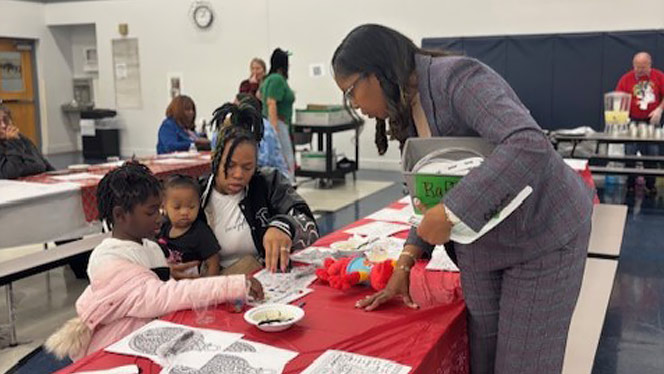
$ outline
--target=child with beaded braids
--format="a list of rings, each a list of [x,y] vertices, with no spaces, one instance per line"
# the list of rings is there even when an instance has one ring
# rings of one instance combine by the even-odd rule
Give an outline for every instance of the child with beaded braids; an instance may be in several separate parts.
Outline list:
[[[221,247],[221,266],[225,268],[250,255],[264,260],[266,268],[271,271],[276,271],[278,267],[283,271],[288,269],[290,250],[306,248],[318,239],[318,230],[309,206],[295,191],[286,177],[272,168],[257,169],[257,144],[261,141],[264,129],[262,115],[252,106],[242,102],[238,105],[227,103],[214,111],[212,122],[219,132],[212,163],[212,174],[205,183],[201,203],[203,212]],[[223,125],[227,118],[231,124]]]
[[[76,302],[77,317],[69,321],[46,341],[46,348],[60,358],[68,356],[75,360],[111,344],[156,318],[178,310],[191,308],[197,300],[206,300],[211,304],[262,297],[261,285],[254,279],[247,279],[244,275],[210,277],[177,281],[169,277],[169,269],[164,255],[158,244],[150,240],[158,230],[160,221],[161,191],[160,183],[145,166],[138,163],[128,163],[110,172],[100,181],[97,192],[98,209],[100,218],[112,230],[112,235],[93,250],[87,270],[90,284]]]

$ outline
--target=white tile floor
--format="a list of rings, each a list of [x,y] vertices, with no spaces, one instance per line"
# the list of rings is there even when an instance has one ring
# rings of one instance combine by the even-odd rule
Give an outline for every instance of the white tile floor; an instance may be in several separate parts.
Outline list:
[[[306,200],[312,211],[329,212],[335,212],[352,203],[392,185],[393,182],[358,180],[354,182],[349,177],[344,184],[335,185],[333,188],[327,189],[316,188],[314,181],[310,181],[299,184],[297,192]]]
[[[75,316],[74,303],[87,285],[87,281],[76,279],[69,267],[63,267],[20,280],[14,283],[14,296],[16,308],[18,346],[0,350],[0,372],[5,372],[14,365],[22,358],[44,342],[48,336],[66,321]],[[0,300],[0,323],[6,326],[8,319],[5,292],[5,287],[2,287],[2,296]],[[6,327],[2,330],[2,340],[6,340],[8,331]],[[9,250],[2,250],[2,255],[5,259]]]

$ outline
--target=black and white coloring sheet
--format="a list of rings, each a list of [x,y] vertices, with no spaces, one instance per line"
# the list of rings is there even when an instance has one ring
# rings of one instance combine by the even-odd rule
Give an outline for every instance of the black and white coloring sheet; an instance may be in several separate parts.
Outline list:
[[[161,374],[281,374],[287,363],[298,355],[299,353],[247,340],[239,340],[221,352],[187,352],[177,356],[162,370]]]
[[[283,304],[287,304],[300,298],[314,291],[307,287],[316,279],[315,270],[315,266],[295,266],[290,272],[282,273],[272,273],[264,269],[255,274],[254,278],[261,282],[264,293],[264,299],[259,302],[252,302],[251,305],[258,305],[272,303]]]
[[[148,358],[163,367],[161,374],[280,374],[287,363],[298,355],[298,352],[274,347],[264,344],[243,339],[241,334],[192,327],[159,320],[147,324],[104,350],[111,352]]]
[[[407,374],[411,371],[410,367],[402,365],[393,361],[377,358],[336,350],[328,350],[320,356],[308,367],[301,374]]]

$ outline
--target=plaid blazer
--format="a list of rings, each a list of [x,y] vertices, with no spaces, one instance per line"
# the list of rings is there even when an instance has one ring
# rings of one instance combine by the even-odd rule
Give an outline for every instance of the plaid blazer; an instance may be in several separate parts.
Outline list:
[[[473,230],[478,231],[499,211],[505,206],[528,184],[534,191],[510,217],[472,244],[466,245],[455,244],[460,267],[472,266],[473,270],[495,270],[534,258],[542,254],[562,247],[571,240],[583,225],[589,225],[592,209],[592,192],[585,184],[577,173],[565,164],[529,112],[509,85],[491,68],[475,59],[460,56],[448,57],[434,57],[416,54],[416,68],[421,101],[431,129],[432,136],[479,136],[496,145],[495,149],[482,165],[469,173],[443,199],[443,203]],[[407,243],[419,245],[424,251],[431,251],[432,247],[420,239],[412,229]],[[411,136],[416,136],[412,128]]]

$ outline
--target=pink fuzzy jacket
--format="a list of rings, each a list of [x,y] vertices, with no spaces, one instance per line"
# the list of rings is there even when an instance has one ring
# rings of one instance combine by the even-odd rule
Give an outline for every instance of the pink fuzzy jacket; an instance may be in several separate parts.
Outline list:
[[[229,300],[244,299],[246,290],[244,275],[210,277],[191,280],[169,281],[161,281],[153,271],[127,261],[115,260],[107,262],[94,278],[76,302],[76,308],[79,318],[92,332],[91,342],[78,354],[72,355],[72,359],[76,360],[113,343],[154,319],[175,311],[192,308],[192,300],[208,300],[208,304],[218,304]]]

